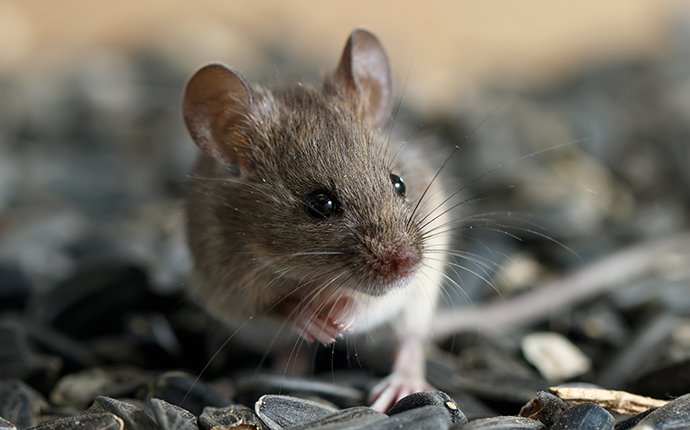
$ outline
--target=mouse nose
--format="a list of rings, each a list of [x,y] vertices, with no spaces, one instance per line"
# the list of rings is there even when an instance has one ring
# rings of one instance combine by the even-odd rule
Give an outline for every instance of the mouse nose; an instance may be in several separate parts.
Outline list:
[[[407,277],[413,273],[422,260],[422,246],[408,234],[397,234],[397,232],[384,231],[366,234],[360,237],[362,247],[359,250],[363,265],[357,268],[367,276],[384,283],[393,282]]]
[[[395,275],[401,278],[409,275],[420,260],[419,252],[409,246],[401,249],[391,252],[385,260],[385,264],[392,275]]]

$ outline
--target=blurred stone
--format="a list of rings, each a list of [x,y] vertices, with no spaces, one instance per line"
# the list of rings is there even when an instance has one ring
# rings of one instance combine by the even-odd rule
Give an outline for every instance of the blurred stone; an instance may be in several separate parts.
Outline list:
[[[0,381],[0,416],[9,421],[21,429],[32,427],[39,423],[40,414],[47,408],[47,404],[43,397],[33,389],[19,380],[9,380]]]
[[[432,385],[446,392],[460,392],[480,399],[490,407],[507,408],[507,404],[510,409],[518,408],[528,402],[533,396],[535,392],[546,389],[548,384],[538,377],[530,377],[522,375],[515,375],[499,372],[493,369],[462,368],[451,362],[435,359],[427,363],[427,378]]]
[[[489,231],[471,228],[462,228],[462,238],[457,240],[454,251],[450,258],[450,265],[447,274],[449,278],[446,283],[445,293],[441,298],[442,307],[460,310],[473,304],[492,299],[502,292],[495,290],[499,287],[509,289],[510,280],[502,272],[506,270],[506,265],[510,265],[510,256],[516,253],[516,245],[509,236],[497,235],[489,222]],[[473,210],[468,208],[461,208],[468,211]]]
[[[624,388],[627,382],[634,379],[657,363],[664,350],[673,330],[681,320],[673,316],[662,314],[644,324],[627,344],[607,364],[601,371],[598,381],[600,385],[611,389]]]
[[[672,360],[666,359],[660,360],[649,366],[647,371],[643,372],[630,378],[626,385],[631,391],[643,393],[646,395],[660,398],[664,398],[670,396],[679,396],[684,394],[690,392],[690,357],[686,357],[682,359]]]
[[[590,360],[574,345],[566,338],[558,333],[548,332],[538,332],[529,334],[522,339],[522,349],[525,356],[526,360],[536,367],[539,371],[541,375],[551,382],[558,382],[582,375],[590,370],[591,366]]]
[[[137,391],[145,387],[152,377],[149,373],[135,368],[119,367],[110,367],[106,368],[93,368],[63,376],[55,386],[50,394],[50,401],[54,404],[60,406],[69,406],[79,410],[83,410],[92,403],[97,396],[118,397],[130,398],[135,396]]]
[[[502,409],[509,405],[511,409],[517,409],[532,399],[535,392],[546,389],[548,384],[527,365],[517,358],[517,350],[512,341],[500,337],[480,335],[476,333],[460,333],[446,342],[453,349],[459,351],[457,358],[434,350],[427,361],[427,378],[433,386],[443,391],[453,393],[460,392],[480,399],[491,408],[498,407]]]
[[[58,357],[45,355],[38,352],[25,325],[19,319],[9,317],[0,321],[0,379],[19,378],[25,380],[31,380],[42,386],[49,386],[53,384],[62,368],[64,362]]]
[[[591,341],[608,345],[619,347],[626,341],[629,335],[629,328],[619,313],[615,311],[609,303],[596,303],[590,306],[575,310],[572,314],[572,327],[568,327],[574,333],[584,337]]]
[[[82,268],[69,279],[43,294],[36,296],[30,306],[30,311],[34,312],[38,318],[75,337],[84,337],[98,333],[118,332],[125,324],[124,318],[131,310],[149,306],[152,298],[148,290],[146,276],[139,268],[111,263]]]
[[[510,256],[507,262],[501,267],[496,276],[496,282],[500,291],[504,293],[513,294],[526,289],[538,283],[544,276],[544,268],[536,260],[533,256],[523,252],[518,252]]]
[[[15,308],[22,308],[27,300],[31,290],[31,284],[25,271],[21,268],[16,260],[0,258],[0,310]]]
[[[46,325],[29,320],[24,320],[19,322],[26,331],[32,344],[45,354],[52,357],[59,357],[62,363],[62,371],[70,371],[96,365],[96,359],[89,349],[79,342]]]
[[[31,280],[43,280],[47,282],[53,282],[63,280],[72,275],[76,268],[76,263],[68,251],[69,247],[84,237],[88,228],[88,222],[80,213],[62,203],[55,204],[42,202],[39,206],[23,208],[10,213],[10,224],[3,234],[0,243],[0,256],[18,262],[20,270],[24,271]]]
[[[148,315],[134,315],[127,319],[126,324],[128,331],[136,340],[139,343],[148,345],[161,351],[163,354],[168,355],[173,359],[181,354],[181,346],[172,327],[166,317],[160,314],[150,314]]]

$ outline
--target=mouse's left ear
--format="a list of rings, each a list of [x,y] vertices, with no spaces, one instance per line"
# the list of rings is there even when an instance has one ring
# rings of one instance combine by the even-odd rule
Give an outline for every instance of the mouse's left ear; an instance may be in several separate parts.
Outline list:
[[[372,126],[379,128],[383,126],[390,115],[392,107],[392,84],[390,68],[387,56],[382,46],[376,36],[366,30],[358,29],[351,33],[343,52],[338,66],[331,78],[326,81],[326,91],[336,91],[339,95],[349,98],[354,98],[364,117]]]
[[[248,149],[245,133],[251,122],[254,102],[254,96],[250,85],[237,73],[220,64],[210,64],[197,71],[189,81],[186,87],[183,98],[183,117],[191,137],[204,154],[228,166],[238,166],[242,171],[250,166],[246,153]]]

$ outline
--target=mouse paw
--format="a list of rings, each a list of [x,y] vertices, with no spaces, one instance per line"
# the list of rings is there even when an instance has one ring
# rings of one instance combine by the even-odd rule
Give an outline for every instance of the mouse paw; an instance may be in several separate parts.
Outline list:
[[[293,321],[293,326],[303,339],[309,342],[317,341],[322,344],[329,344],[335,341],[337,337],[351,328],[355,321],[354,316],[354,304],[352,299],[348,297],[342,297],[332,302],[317,308],[305,307],[301,308],[297,311]]]
[[[379,382],[378,384],[373,387],[370,393],[369,400],[372,409],[382,413],[388,410],[394,403],[400,399],[416,392],[425,391],[431,391],[435,389],[423,378],[410,378],[409,375],[404,375],[393,373]]]

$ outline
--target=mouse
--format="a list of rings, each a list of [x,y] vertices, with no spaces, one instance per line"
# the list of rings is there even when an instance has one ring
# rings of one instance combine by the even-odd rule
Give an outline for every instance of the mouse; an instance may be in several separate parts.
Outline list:
[[[335,68],[319,83],[294,82],[268,85],[249,82],[238,71],[219,63],[205,65],[190,78],[183,93],[182,112],[185,125],[200,154],[189,176],[186,201],[187,240],[194,264],[192,289],[201,304],[213,315],[225,321],[271,321],[289,326],[305,342],[329,344],[344,336],[366,333],[383,324],[392,326],[397,346],[390,374],[371,389],[369,400],[372,408],[384,412],[397,400],[411,393],[434,389],[426,382],[425,357],[432,329],[432,320],[442,286],[451,239],[450,203],[439,167],[433,162],[433,142],[402,139],[389,131],[394,102],[392,79],[388,57],[379,39],[367,29],[356,29],[350,34]]]

